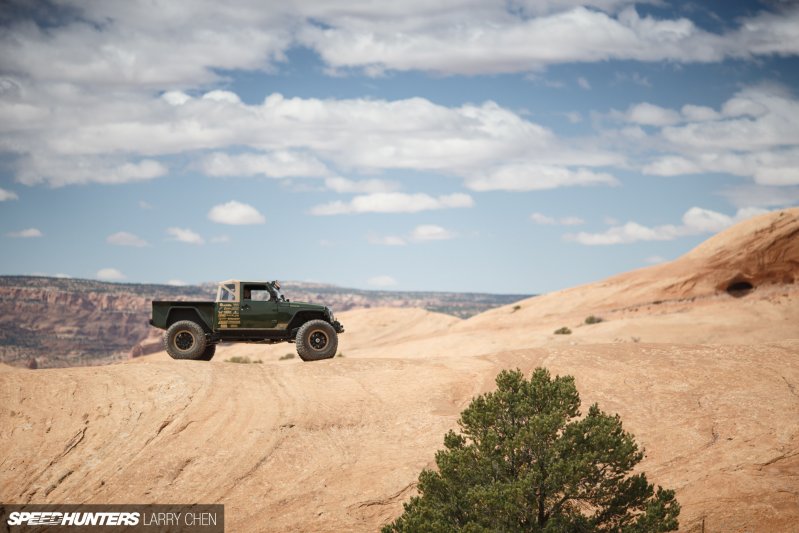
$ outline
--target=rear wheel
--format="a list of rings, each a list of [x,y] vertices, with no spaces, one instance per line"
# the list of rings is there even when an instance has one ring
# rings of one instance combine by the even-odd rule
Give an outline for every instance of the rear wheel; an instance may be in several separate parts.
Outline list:
[[[303,361],[313,361],[335,357],[338,343],[337,335],[335,329],[327,322],[323,320],[311,320],[302,325],[299,329],[295,341],[298,354]]]
[[[183,321],[178,321],[168,328],[164,339],[165,349],[173,359],[179,359],[200,360],[205,353],[208,346],[203,328],[198,324],[192,321],[185,320]]]

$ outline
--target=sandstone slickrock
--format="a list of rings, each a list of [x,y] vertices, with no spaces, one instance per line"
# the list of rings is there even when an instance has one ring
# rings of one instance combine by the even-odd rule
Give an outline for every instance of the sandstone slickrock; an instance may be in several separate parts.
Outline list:
[[[652,482],[675,489],[682,508],[682,531],[791,532],[799,522],[799,284],[784,275],[795,271],[795,242],[789,227],[799,225],[799,208],[753,220],[724,232],[678,261],[534,299],[462,320],[417,310],[387,309],[341,313],[348,330],[344,357],[310,364],[278,358],[290,347],[222,346],[211,363],[171,360],[162,352],[103,367],[27,370],[0,365],[0,449],[4,450],[0,481],[0,500],[8,502],[224,502],[227,526],[233,531],[372,531],[397,516],[414,489],[419,470],[433,465],[434,454],[461,411],[475,395],[492,389],[495,375],[500,369],[547,367],[554,373],[574,375],[585,407],[596,401],[605,411],[616,412],[647,452],[641,466]],[[748,276],[756,288],[740,298],[729,294],[719,281],[740,273]],[[232,364],[223,361],[236,355],[259,355],[265,364]],[[421,317],[429,321],[407,337],[403,325],[412,326]],[[554,328],[565,324],[575,332],[568,336],[552,335]],[[606,319],[589,326],[583,321],[590,313]]]

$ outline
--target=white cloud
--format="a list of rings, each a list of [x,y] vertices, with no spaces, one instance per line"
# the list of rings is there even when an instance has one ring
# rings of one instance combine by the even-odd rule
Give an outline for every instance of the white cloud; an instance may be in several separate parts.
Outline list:
[[[122,246],[143,247],[148,246],[148,243],[143,239],[131,233],[125,232],[118,232],[108,236],[105,241],[111,244]]]
[[[367,240],[369,244],[385,246],[404,246],[408,243],[404,237],[392,235],[385,236],[381,236],[374,233],[368,233],[367,236]]]
[[[413,6],[414,15],[399,20],[395,11],[376,13],[363,10],[325,16],[317,13],[318,25],[304,26],[300,34],[301,41],[316,50],[332,68],[361,68],[368,74],[379,74],[385,70],[422,70],[448,74],[475,74],[534,71],[551,64],[610,60],[669,61],[681,63],[716,62],[728,57],[748,57],[764,54],[796,54],[798,50],[797,9],[787,9],[778,15],[760,15],[741,20],[740,28],[721,34],[708,33],[686,18],[660,19],[650,16],[641,17],[632,6],[614,14],[563,3],[546,3],[549,9],[538,10],[522,9],[513,14],[500,3],[470,4],[453,2],[444,8]]]
[[[161,163],[151,159],[144,159],[134,163],[120,160],[116,157],[74,156],[65,156],[38,153],[34,155],[23,157],[17,161],[17,181],[26,185],[46,184],[52,187],[93,183],[114,184],[149,180],[166,175],[169,170]]]
[[[625,115],[626,120],[636,124],[652,126],[664,126],[679,123],[682,117],[678,112],[645,102],[630,106]]]
[[[369,179],[356,181],[347,179],[342,177],[334,177],[325,180],[325,184],[328,189],[341,193],[372,193],[393,192],[399,189],[399,185],[395,182],[379,179]]]
[[[454,233],[438,225],[420,225],[415,227],[411,234],[411,240],[420,241],[447,240],[455,237]]]
[[[181,287],[179,286],[184,286],[188,285],[185,281],[178,279],[171,279],[166,282],[167,285]]]
[[[376,193],[354,197],[350,202],[337,201],[313,207],[310,212],[316,216],[364,213],[413,213],[428,210],[433,210],[449,208],[468,208],[474,205],[473,199],[468,194],[456,193],[435,197],[422,193],[410,194],[394,192],[396,193]]]
[[[562,168],[621,165],[625,158],[579,139],[561,140],[552,131],[490,101],[479,105],[468,104],[458,107],[445,107],[420,97],[394,101],[366,99],[319,99],[287,98],[274,93],[258,104],[218,102],[203,98],[192,98],[177,107],[159,98],[128,93],[106,103],[81,93],[65,96],[49,87],[25,87],[31,102],[46,111],[52,104],[63,111],[37,123],[13,116],[0,126],[0,146],[20,155],[16,178],[23,183],[59,186],[84,183],[119,183],[165,176],[169,169],[155,158],[181,153],[196,154],[213,151],[200,157],[195,166],[211,176],[329,177],[332,190],[371,192],[396,190],[392,183],[376,179],[342,181],[340,174],[374,175],[386,170],[415,170],[468,179],[498,171],[508,160],[519,166]],[[230,155],[227,150],[249,148],[252,152]],[[0,99],[0,117],[5,102]]]
[[[451,74],[469,74],[536,71],[550,64],[620,60],[691,62],[719,61],[727,57],[747,58],[759,55],[793,55],[799,50],[796,9],[790,8],[741,19],[739,27],[718,35],[705,31],[686,18],[666,19],[638,15],[631,0],[607,1],[487,2],[452,0],[435,3],[411,0],[393,6],[359,1],[267,3],[245,0],[233,3],[199,2],[187,7],[132,0],[120,3],[64,0],[57,23],[41,27],[28,20],[10,20],[0,41],[5,54],[4,69],[35,81],[91,85],[111,89],[136,87],[170,89],[160,97],[170,105],[185,105],[188,94],[182,89],[208,85],[224,77],[223,71],[271,69],[285,60],[285,53],[291,46],[304,45],[316,50],[332,72],[356,67],[376,76],[386,70],[421,70]],[[204,98],[218,105],[235,104],[235,95],[227,91],[213,91]]]
[[[471,189],[477,191],[503,190],[510,191],[520,191],[543,190],[569,186],[606,185],[618,185],[618,180],[610,174],[602,172],[596,172],[583,168],[574,170],[566,168],[531,164],[509,164],[491,170],[466,180],[466,186]]]
[[[0,202],[4,201],[13,200],[17,200],[18,198],[17,194],[11,191],[10,191],[0,188]]]
[[[654,256],[650,256],[644,259],[644,262],[650,264],[658,264],[666,262],[666,259],[661,256],[655,255]]]
[[[39,229],[33,228],[29,228],[23,230],[12,232],[5,234],[9,237],[16,238],[38,238],[43,236],[43,233]]]
[[[122,272],[115,268],[102,268],[96,272],[95,277],[100,280],[107,281],[118,281],[126,279],[126,276]]]
[[[551,64],[612,60],[701,62],[799,52],[799,9],[786,7],[740,19],[737,27],[720,34],[709,33],[686,18],[666,19],[638,15],[631,0],[512,2],[475,3],[471,0],[446,0],[443,4],[413,0],[390,6],[353,1],[268,4],[246,0],[225,6],[208,2],[192,5],[190,18],[180,5],[155,9],[143,0],[119,3],[66,1],[58,19],[44,29],[31,20],[10,20],[0,37],[6,74],[0,81],[0,150],[17,158],[16,180],[22,183],[58,186],[86,183],[120,183],[158,178],[169,173],[163,158],[181,153],[212,175],[260,175],[279,177],[371,176],[386,170],[413,170],[458,177],[479,190],[529,190],[577,184],[612,184],[607,167],[629,167],[625,156],[599,147],[596,141],[560,138],[550,130],[492,102],[445,107],[419,97],[401,100],[285,98],[277,93],[256,104],[246,104],[238,94],[213,87],[230,71],[274,69],[286,60],[285,52],[298,44],[316,50],[333,73],[355,68],[377,74],[389,70],[419,70],[449,74],[508,72],[534,73]],[[675,149],[655,154],[688,158],[718,143],[718,152],[760,150],[785,159],[779,138],[794,146],[796,111],[743,94],[717,109],[688,105],[679,109],[629,109],[636,124],[671,125],[662,131],[662,142]],[[798,180],[792,155],[784,165],[767,165],[756,174],[757,183],[792,184]],[[327,187],[340,192],[368,193],[393,191],[384,182],[352,179],[355,184],[332,180]],[[627,129],[625,141],[648,142],[642,130]],[[754,164],[744,167],[754,176]]]
[[[687,104],[681,108],[681,113],[684,118],[689,121],[696,121],[698,122],[718,119],[720,114],[710,107]]]
[[[762,85],[743,89],[724,102],[718,110],[705,106],[687,104],[677,111],[645,102],[633,105],[624,113],[612,110],[610,117],[624,121],[661,128],[657,136],[648,136],[642,130],[636,135],[629,135],[627,127],[614,133],[621,143],[635,142],[635,149],[650,153],[641,168],[644,174],[668,176],[709,173],[722,173],[753,178],[756,184],[782,186],[799,185],[799,101],[780,86]]]
[[[19,20],[7,27],[0,42],[4,55],[5,71],[21,73],[35,80],[97,85],[112,88],[130,86],[159,87],[178,87],[213,82],[221,77],[213,69],[262,69],[279,60],[291,41],[289,30],[295,17],[284,10],[268,9],[256,2],[239,2],[220,5],[212,2],[192,4],[190,11],[184,6],[135,1],[117,3],[66,0],[59,11],[59,23],[42,29],[27,20]]]
[[[139,208],[143,210],[151,210],[154,208],[153,205],[148,202],[141,200],[138,204]]]
[[[189,244],[200,245],[204,244],[204,239],[198,234],[187,228],[171,227],[166,230],[167,234],[171,236],[173,240]]]
[[[768,186],[778,186],[799,185],[799,145],[795,148],[778,148],[761,151],[753,151],[746,153],[731,149],[693,153],[692,149],[686,150],[686,155],[669,155],[660,157],[643,167],[643,173],[652,175],[671,176],[709,172],[724,173],[741,176],[752,176],[756,184]]]
[[[583,77],[578,77],[577,82],[580,87],[585,90],[590,90],[591,86],[587,79]]]
[[[579,217],[571,216],[556,218],[548,216],[538,212],[535,212],[530,215],[530,219],[537,224],[542,225],[562,225],[567,226],[582,225],[585,221]]]
[[[670,224],[652,227],[645,226],[632,221],[620,226],[613,226],[604,232],[598,233],[581,232],[576,234],[567,234],[563,238],[586,245],[606,245],[632,243],[639,241],[667,241],[684,236],[718,232],[740,221],[769,211],[757,208],[743,208],[738,210],[735,216],[730,216],[710,210],[692,206],[683,216],[681,225]]]
[[[447,240],[457,237],[455,233],[440,226],[428,224],[426,225],[418,225],[406,236],[389,235],[381,236],[371,232],[367,235],[367,239],[370,244],[386,246],[404,246],[411,242],[419,243],[440,240]]]
[[[575,111],[571,111],[564,114],[570,123],[575,124],[582,122],[583,119],[581,114],[579,112]]]
[[[799,145],[799,101],[775,87],[758,86],[742,90],[724,103],[717,120],[706,120],[689,123],[683,126],[667,128],[663,129],[663,136],[669,141],[677,145],[705,151],[722,149],[727,150],[757,151],[778,146]]]
[[[394,286],[398,284],[397,280],[391,276],[387,275],[380,275],[369,278],[367,281],[368,284],[377,287],[385,287]]]
[[[168,103],[175,106],[182,105],[191,100],[191,96],[181,91],[166,91],[161,97]]]
[[[229,202],[212,207],[208,214],[208,218],[213,221],[221,224],[236,225],[242,225],[265,224],[265,218],[256,208],[250,205],[236,201],[229,201]]]
[[[227,235],[220,235],[211,238],[210,241],[213,244],[221,244],[230,242],[230,237]]]
[[[535,212],[530,215],[530,219],[537,224],[542,225],[553,225],[557,224],[557,219],[542,214],[542,213]]]
[[[234,155],[218,152],[206,156],[201,163],[201,167],[204,173],[211,176],[247,176],[262,175],[274,178],[301,177],[322,177],[329,176],[330,172],[324,164],[314,157],[306,153],[279,150],[273,152],[256,154],[250,153]]]
[[[202,96],[203,99],[212,101],[217,102],[231,104],[241,104],[241,100],[238,95],[230,91],[222,90],[213,90],[206,93]]]

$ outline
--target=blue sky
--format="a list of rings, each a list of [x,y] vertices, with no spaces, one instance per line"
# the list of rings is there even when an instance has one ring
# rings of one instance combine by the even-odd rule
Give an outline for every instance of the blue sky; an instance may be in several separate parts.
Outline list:
[[[360,288],[527,293],[552,291],[676,257],[735,222],[766,211],[799,204],[799,9],[790,2],[634,2],[623,0],[472,1],[374,3],[363,0],[310,1],[286,3],[236,2],[63,1],[6,3],[0,21],[0,273],[40,274],[134,282],[191,283],[233,278],[310,280]]]

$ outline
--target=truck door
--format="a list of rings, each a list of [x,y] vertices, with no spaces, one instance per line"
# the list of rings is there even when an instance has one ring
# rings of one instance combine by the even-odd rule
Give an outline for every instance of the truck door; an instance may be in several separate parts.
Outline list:
[[[272,299],[268,290],[265,284],[242,284],[240,306],[241,329],[276,329],[278,321],[278,303]]]

